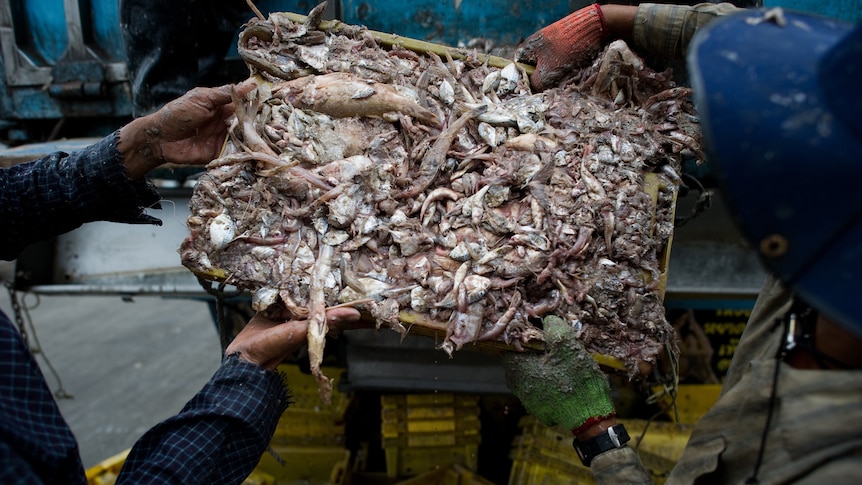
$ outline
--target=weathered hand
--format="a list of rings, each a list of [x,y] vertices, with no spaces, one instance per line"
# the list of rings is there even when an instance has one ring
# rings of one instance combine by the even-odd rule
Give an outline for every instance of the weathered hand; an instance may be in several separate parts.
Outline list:
[[[141,178],[150,170],[162,164],[199,165],[208,163],[218,157],[228,130],[227,120],[234,113],[231,92],[235,88],[240,96],[244,96],[254,88],[254,83],[248,82],[236,86],[228,85],[215,88],[195,88],[176,100],[170,102],[154,113],[134,120],[120,129],[120,141],[118,147],[122,154],[131,178]]]
[[[607,378],[593,358],[576,338],[570,324],[555,315],[544,318],[545,354],[507,353],[503,358],[507,384],[515,396],[519,398],[527,411],[548,426],[561,425],[575,431],[613,415],[614,410]]]
[[[597,3],[579,10],[532,34],[520,45],[515,54],[515,61],[535,64],[536,68],[530,77],[531,85],[535,90],[540,91],[550,87],[575,68],[591,60],[602,47],[602,39],[607,38],[608,31],[602,11]]]
[[[208,163],[218,156],[224,142],[227,131],[226,119],[235,111],[231,99],[231,89],[236,89],[242,98],[255,86],[250,83],[237,86],[228,85],[215,88],[195,88],[183,96],[169,103],[153,114],[155,118],[151,125],[160,132],[159,141],[162,155],[166,163],[195,165]]]
[[[285,359],[301,348],[306,342],[308,327],[308,322],[304,320],[283,322],[269,319],[257,313],[246,325],[228,346],[224,355],[239,354],[239,358],[268,369],[273,370]],[[327,324],[336,328],[359,320],[360,314],[355,308],[336,308],[327,311]]]

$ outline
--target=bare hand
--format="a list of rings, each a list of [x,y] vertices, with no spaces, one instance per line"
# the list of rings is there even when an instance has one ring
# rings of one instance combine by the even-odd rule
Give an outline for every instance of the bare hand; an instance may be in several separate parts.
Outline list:
[[[154,168],[165,163],[184,165],[200,165],[208,163],[219,156],[228,130],[227,120],[234,112],[231,95],[232,84],[216,88],[196,88],[166,105],[156,112],[133,121],[121,128],[119,149],[123,155],[129,176],[134,179],[141,178]],[[256,86],[252,83],[246,82],[235,87],[240,96],[244,96]]]
[[[225,355],[239,354],[239,358],[273,371],[281,362],[301,348],[306,342],[308,327],[307,320],[277,321],[265,317],[260,314],[256,314],[230,344],[225,351]],[[329,310],[326,314],[328,325],[337,328],[359,321],[360,316],[359,312],[353,308],[342,307]]]
[[[159,141],[163,158],[166,163],[195,165],[208,163],[219,155],[227,133],[226,119],[235,112],[231,99],[231,85],[215,88],[195,88],[183,96],[169,103],[151,115],[155,117],[153,124],[161,134]],[[250,83],[236,87],[241,98],[255,86]]]

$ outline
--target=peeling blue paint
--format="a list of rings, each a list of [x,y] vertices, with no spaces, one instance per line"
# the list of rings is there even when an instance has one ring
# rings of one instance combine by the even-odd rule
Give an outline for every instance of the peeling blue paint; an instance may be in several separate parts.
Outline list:
[[[401,0],[343,0],[342,5],[342,20],[347,23],[363,25],[370,29],[453,46],[465,45],[472,39],[480,38],[492,40],[496,45],[517,45],[525,37],[580,7],[593,3],[588,1],[551,0],[543,1],[522,0],[515,2],[508,0],[463,0],[459,1],[415,0],[408,2]]]
[[[61,58],[68,46],[67,25],[63,4],[63,0],[25,0],[21,2],[14,2],[12,6],[20,6],[21,10],[17,12],[13,9],[13,13],[20,22],[16,22],[16,37],[21,48],[25,50],[34,62],[43,65],[51,65]]]

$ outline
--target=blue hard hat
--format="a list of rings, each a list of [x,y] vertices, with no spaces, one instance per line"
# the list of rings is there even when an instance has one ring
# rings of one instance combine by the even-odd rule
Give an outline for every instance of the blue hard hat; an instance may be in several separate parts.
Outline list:
[[[688,61],[695,100],[701,119],[708,159],[717,166],[719,184],[741,231],[758,252],[767,269],[807,302],[837,322],[862,337],[862,231],[862,107],[862,27],[822,17],[777,9],[743,11],[712,22],[697,33],[689,48]]]

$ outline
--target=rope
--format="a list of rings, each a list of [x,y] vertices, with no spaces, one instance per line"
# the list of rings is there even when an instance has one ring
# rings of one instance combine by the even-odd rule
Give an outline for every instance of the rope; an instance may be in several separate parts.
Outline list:
[[[222,355],[224,357],[225,350],[232,340],[232,328],[230,320],[226,317],[225,302],[226,294],[225,293],[226,282],[220,282],[216,289],[213,288],[213,283],[210,281],[198,276],[198,282],[207,293],[215,297],[216,309],[216,321],[219,337]],[[227,295],[229,297],[237,296],[241,294],[242,290],[237,290]]]

